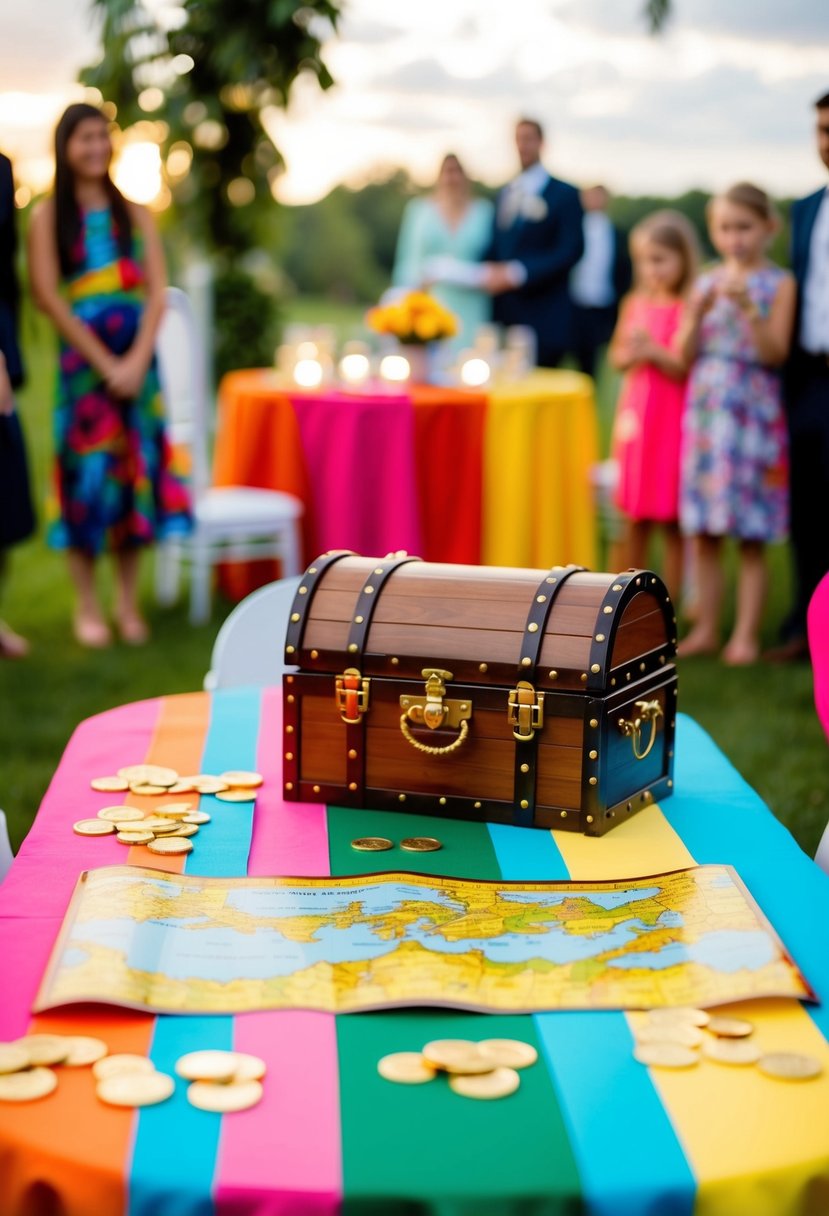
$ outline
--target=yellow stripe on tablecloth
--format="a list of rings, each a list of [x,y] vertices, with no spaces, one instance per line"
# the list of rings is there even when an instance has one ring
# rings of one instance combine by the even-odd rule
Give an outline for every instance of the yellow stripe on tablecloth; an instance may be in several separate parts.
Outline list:
[[[820,1079],[804,1082],[787,1082],[768,1078],[753,1067],[724,1066],[704,1059],[697,1068],[675,1072],[665,1069],[648,1069],[697,1181],[696,1216],[825,1216],[829,1211],[829,1045],[800,1002],[790,999],[743,1001],[717,1010],[749,1019],[755,1026],[754,1039],[763,1051],[792,1051],[812,1055],[821,1061],[824,1071]],[[558,831],[552,833],[572,879],[597,879],[646,876],[697,863],[656,803],[599,839]],[[647,1015],[628,1014],[631,1030]]]

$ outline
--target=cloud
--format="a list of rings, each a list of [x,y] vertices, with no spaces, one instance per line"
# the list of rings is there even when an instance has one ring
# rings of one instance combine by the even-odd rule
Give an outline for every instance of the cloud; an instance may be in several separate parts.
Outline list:
[[[829,44],[829,33],[825,4],[811,0],[730,0],[673,0],[671,15],[663,28],[666,33],[693,30],[736,37],[744,41],[773,41],[801,45]],[[567,0],[555,10],[559,19],[599,34],[635,38],[650,33],[643,0]]]
[[[516,102],[527,89],[527,81],[512,63],[503,63],[494,70],[480,76],[460,78],[450,73],[437,59],[421,59],[413,60],[396,70],[374,77],[369,87],[385,93],[398,93],[432,97],[443,96],[453,104],[460,100],[479,99],[489,100],[506,99]]]

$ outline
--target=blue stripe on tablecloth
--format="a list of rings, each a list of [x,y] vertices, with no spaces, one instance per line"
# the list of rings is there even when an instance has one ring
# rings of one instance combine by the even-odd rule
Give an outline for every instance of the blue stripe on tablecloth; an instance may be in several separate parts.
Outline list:
[[[167,1216],[214,1216],[212,1192],[221,1127],[221,1116],[196,1109],[187,1102],[185,1082],[178,1080],[174,1097],[159,1106],[142,1109],[138,1114],[129,1185],[128,1216]],[[213,701],[201,766],[203,772],[218,774],[227,769],[254,769],[257,752],[261,693],[257,689],[226,690]],[[245,876],[252,832],[254,803],[224,803],[211,796],[202,796],[200,804],[213,818],[193,839],[195,849],[187,857],[186,872],[192,876]],[[205,1049],[233,1049],[233,1016],[161,1015],[156,1020],[150,1055],[158,1070],[174,1075],[175,1063],[184,1052]],[[183,1180],[189,1180],[193,1189],[184,1207],[180,1201]]]
[[[693,1212],[696,1183],[673,1128],[647,1071],[632,1058],[633,1043],[625,1014],[603,1011],[591,1013],[558,1012],[533,1016],[549,1072],[557,1091],[581,1178],[585,1207],[592,1216],[648,1216],[642,1207],[641,1178],[649,1178],[648,1193],[660,1195],[659,1216],[689,1216]],[[551,833],[491,824],[489,830],[502,876],[507,880],[565,880],[571,877]],[[629,1122],[635,1111],[635,1125]]]
[[[829,877],[805,854],[793,846],[792,837],[699,725],[681,713],[677,720],[675,793],[661,804],[663,812],[699,864],[726,862],[733,865],[808,981],[816,988],[821,1005],[804,1005],[825,1038],[829,1039],[829,987],[818,982],[826,973],[826,942],[823,927],[814,923],[813,909],[826,905]],[[716,781],[710,778],[716,768]]]

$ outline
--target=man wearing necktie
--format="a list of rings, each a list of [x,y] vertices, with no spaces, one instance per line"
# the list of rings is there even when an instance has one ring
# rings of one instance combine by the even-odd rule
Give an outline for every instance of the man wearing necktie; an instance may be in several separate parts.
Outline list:
[[[530,327],[536,335],[538,366],[555,367],[571,343],[572,312],[568,289],[569,272],[583,253],[582,209],[577,188],[550,176],[540,161],[544,133],[538,121],[524,118],[516,125],[516,144],[522,171],[498,196],[490,243],[484,257],[485,267],[484,286],[493,296],[493,320],[505,326],[521,325]]]
[[[798,284],[798,309],[793,347],[787,371],[787,401],[790,433],[791,531],[795,580],[794,606],[783,627],[783,645],[767,656],[780,661],[809,658],[805,620],[809,601],[818,583],[829,569],[829,187],[825,187],[792,205],[792,268]],[[829,170],[829,92],[816,101],[817,152],[825,167]]]

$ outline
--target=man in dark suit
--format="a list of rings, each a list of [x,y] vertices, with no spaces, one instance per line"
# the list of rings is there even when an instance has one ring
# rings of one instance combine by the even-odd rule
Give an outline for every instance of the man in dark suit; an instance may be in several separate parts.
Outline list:
[[[522,118],[516,126],[516,142],[522,173],[499,193],[489,248],[484,255],[486,270],[483,286],[494,296],[493,319],[504,326],[522,325],[530,327],[536,335],[538,365],[555,368],[571,344],[572,309],[568,289],[569,272],[583,254],[582,209],[576,187],[552,177],[540,162],[544,134],[538,121]]]
[[[571,273],[569,283],[573,309],[573,341],[572,350],[581,371],[594,378],[598,353],[610,341],[617,319],[619,302],[630,288],[632,273],[625,235],[613,225],[607,213],[610,196],[605,186],[597,185],[582,191],[584,254]]]
[[[808,659],[806,613],[811,595],[829,567],[829,186],[792,204],[792,267],[798,286],[798,306],[793,347],[787,370],[787,399],[790,439],[791,524],[790,531],[794,562],[795,596],[793,608],[783,627],[784,644],[768,656],[777,660]],[[829,170],[829,92],[817,100],[817,150],[823,163]]]

